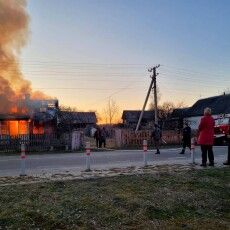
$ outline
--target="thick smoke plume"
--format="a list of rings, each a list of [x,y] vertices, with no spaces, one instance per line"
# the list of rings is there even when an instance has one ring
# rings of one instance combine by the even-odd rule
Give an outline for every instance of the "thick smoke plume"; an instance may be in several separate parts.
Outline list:
[[[32,91],[31,83],[27,80],[24,79],[20,69],[19,57],[21,49],[26,43],[28,36],[28,29],[29,17],[26,11],[26,0],[0,0],[0,113],[4,113],[9,112],[12,106],[15,106],[16,102],[24,97],[25,94],[30,94],[33,99],[37,95],[44,97],[46,96],[41,93]]]

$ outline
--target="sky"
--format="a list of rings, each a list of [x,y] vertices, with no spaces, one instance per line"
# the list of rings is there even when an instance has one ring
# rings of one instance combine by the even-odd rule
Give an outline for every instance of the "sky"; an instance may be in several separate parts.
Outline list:
[[[30,33],[29,40],[21,55],[21,65],[25,78],[31,81],[34,89],[39,89],[52,96],[58,98],[60,104],[74,107],[82,111],[96,110],[100,113],[106,105],[109,99],[113,99],[121,109],[141,109],[150,83],[150,77],[149,68],[159,64],[157,82],[160,93],[160,103],[171,101],[175,103],[181,102],[190,107],[197,99],[217,95],[230,88],[230,1],[224,0],[106,0],[28,0],[28,12],[30,16]]]

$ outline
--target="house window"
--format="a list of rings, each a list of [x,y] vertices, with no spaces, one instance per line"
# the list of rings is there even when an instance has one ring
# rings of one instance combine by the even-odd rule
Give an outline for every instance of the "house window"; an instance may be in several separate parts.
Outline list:
[[[21,121],[18,121],[19,133],[20,134],[24,135],[28,134],[28,122],[23,120],[19,120]]]
[[[0,130],[1,128],[0,133],[2,135],[8,135],[9,134],[8,129],[8,125],[7,121],[1,121],[0,124],[1,122],[0,126]]]
[[[44,125],[42,124],[36,124],[35,126],[34,124],[33,130],[33,134],[44,134]]]
[[[16,135],[20,134],[19,133],[18,125],[18,121],[9,121],[9,132],[11,136]]]

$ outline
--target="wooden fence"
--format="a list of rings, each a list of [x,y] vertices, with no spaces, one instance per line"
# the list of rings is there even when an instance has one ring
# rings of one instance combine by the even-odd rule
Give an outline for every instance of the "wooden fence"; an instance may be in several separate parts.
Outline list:
[[[143,143],[143,140],[147,140],[149,146],[154,145],[153,138],[151,138],[152,131],[146,130],[139,131],[136,133],[132,130],[122,129],[118,129],[115,132],[116,147],[130,147],[134,146],[137,147],[141,147]],[[175,131],[163,131],[162,134],[162,144],[166,144],[170,145],[170,144],[174,145],[176,144],[180,144],[182,140],[181,134]]]

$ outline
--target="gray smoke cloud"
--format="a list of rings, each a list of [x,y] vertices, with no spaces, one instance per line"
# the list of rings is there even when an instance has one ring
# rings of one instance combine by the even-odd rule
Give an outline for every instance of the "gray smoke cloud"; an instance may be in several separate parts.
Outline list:
[[[28,38],[28,34],[29,16],[26,10],[27,2],[26,0],[0,0],[0,113],[4,113],[9,112],[11,107],[15,105],[16,101],[23,98],[25,94],[30,94],[32,98],[40,97],[44,98],[46,97],[43,93],[39,92],[33,92],[30,81],[26,80],[23,76],[20,67],[19,57],[21,50],[25,45]]]

